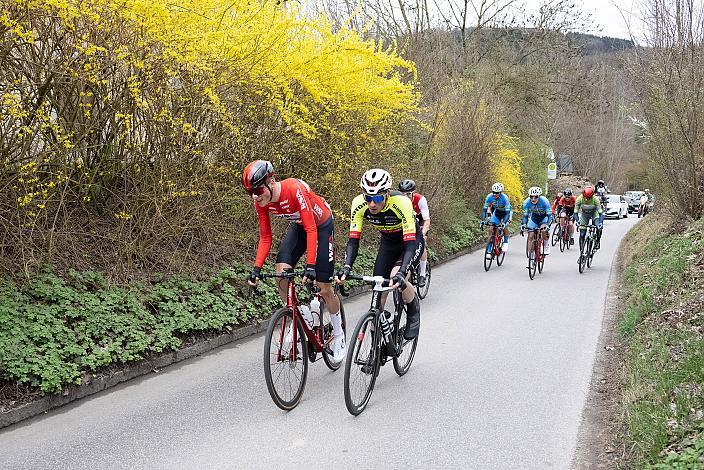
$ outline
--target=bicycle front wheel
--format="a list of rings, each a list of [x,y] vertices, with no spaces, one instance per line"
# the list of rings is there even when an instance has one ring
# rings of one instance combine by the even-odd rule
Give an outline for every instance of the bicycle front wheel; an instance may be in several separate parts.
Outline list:
[[[579,272],[580,274],[584,272],[586,266],[587,258],[586,251],[587,253],[586,247],[587,245],[586,240],[580,251],[580,255],[578,261]]]
[[[296,407],[302,397],[306,382],[308,370],[308,353],[306,336],[300,323],[296,322],[296,343],[293,342],[294,330],[294,318],[290,309],[283,308],[275,311],[269,322],[265,339],[264,350],[264,368],[265,378],[268,390],[274,402],[279,408],[288,411]]]
[[[537,269],[536,252],[535,248],[534,250],[530,252],[528,259],[528,268],[529,276],[531,280],[534,279]]]
[[[588,268],[591,268],[594,254],[593,248],[594,244],[594,240],[590,237],[587,241],[587,247],[586,264]]]
[[[561,234],[560,233],[560,227],[558,223],[554,228],[552,234],[551,238],[551,242],[552,246],[556,246],[559,240]]]
[[[399,376],[403,376],[409,369],[414,358],[418,340],[418,336],[411,340],[408,340],[403,337],[407,322],[406,306],[404,305],[398,313],[399,317],[399,321],[397,331],[397,343],[399,346],[400,354],[393,358],[394,369]]]
[[[366,407],[371,397],[373,389],[380,365],[381,341],[380,343],[381,334],[375,331],[376,315],[375,311],[370,311],[360,319],[351,338],[351,345],[348,349],[344,379],[344,391],[346,407],[352,415],[359,415]]]
[[[486,248],[484,252],[484,268],[487,272],[490,268],[494,258],[494,253],[493,249],[492,242],[488,242],[486,246]]]
[[[419,287],[416,283],[416,290],[418,295],[421,300],[425,298],[429,292],[429,288],[431,280],[431,267],[429,261],[426,266],[426,270],[425,283],[424,287]]]

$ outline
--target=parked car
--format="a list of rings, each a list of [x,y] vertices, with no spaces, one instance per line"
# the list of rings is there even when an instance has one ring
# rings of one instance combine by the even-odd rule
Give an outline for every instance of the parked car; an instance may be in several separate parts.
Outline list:
[[[627,218],[629,210],[629,205],[626,199],[623,195],[617,195],[609,194],[606,209],[606,217],[609,218],[611,217],[616,218]]]
[[[637,214],[641,196],[645,194],[644,191],[627,191],[624,195],[627,202],[628,208],[628,212]]]

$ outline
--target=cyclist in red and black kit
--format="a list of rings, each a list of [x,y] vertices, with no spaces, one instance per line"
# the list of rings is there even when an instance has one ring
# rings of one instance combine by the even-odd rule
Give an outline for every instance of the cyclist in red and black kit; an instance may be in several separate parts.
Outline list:
[[[419,263],[419,270],[418,287],[425,287],[426,280],[428,256],[427,249],[427,236],[430,226],[430,217],[427,199],[422,195],[416,191],[417,187],[415,181],[407,178],[399,183],[398,189],[411,199],[416,219],[422,232],[423,236],[426,241],[425,247]]]
[[[571,188],[565,188],[563,197],[560,202],[561,212],[561,216],[564,212],[564,217],[560,217],[561,223],[565,223],[570,237],[570,245],[574,245],[574,229],[573,216],[577,198],[574,196]]]
[[[306,259],[304,282],[316,282],[330,312],[334,336],[333,345],[334,361],[338,362],[343,359],[345,354],[344,333],[341,326],[340,303],[332,288],[331,281],[334,269],[333,237],[334,233],[334,221],[330,208],[325,200],[314,193],[307,183],[299,179],[292,178],[276,181],[272,164],[268,161],[257,160],[250,163],[243,171],[242,182],[245,189],[252,197],[260,222],[260,237],[254,265],[248,280],[250,285],[256,286],[262,266],[271,249],[272,235],[270,215],[286,219],[292,222],[280,245],[275,268],[277,273],[292,269],[305,251]],[[278,286],[281,297],[285,303],[287,295],[287,280],[279,280]]]

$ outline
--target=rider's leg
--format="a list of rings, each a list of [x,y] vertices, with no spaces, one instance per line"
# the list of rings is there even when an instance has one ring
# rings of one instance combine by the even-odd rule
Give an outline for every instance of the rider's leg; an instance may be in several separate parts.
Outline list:
[[[423,251],[420,262],[420,274],[421,276],[425,276],[427,272],[428,254],[427,246]]]
[[[580,251],[582,250],[584,245],[586,234],[587,228],[586,228],[588,220],[584,216],[584,215],[580,213],[577,227],[579,230],[579,243]]]
[[[299,224],[290,224],[285,236],[282,240],[279,249],[276,260],[275,269],[276,273],[280,274],[286,270],[292,270],[306,250],[306,233]],[[285,279],[277,279],[277,285],[280,296],[285,304],[287,297],[288,281]]]
[[[287,299],[288,279],[277,279],[277,287],[281,298],[285,306]],[[286,263],[275,263],[275,272],[280,275],[282,272],[292,270],[293,268],[290,264]]]
[[[396,240],[392,240],[382,235],[379,240],[379,245],[374,267],[373,272],[373,276],[382,276],[385,278],[390,277],[397,260],[399,260],[403,254],[404,247],[402,242]],[[380,297],[380,308],[384,308],[386,300],[388,295],[388,291],[384,291]]]
[[[414,287],[410,281],[410,276],[406,277],[407,282],[406,287],[402,292],[401,298],[406,306],[407,318],[406,327],[404,331],[404,338],[408,340],[415,338],[419,334],[420,318],[420,305]],[[395,266],[390,274],[392,278],[399,270],[400,266]]]
[[[503,232],[503,240],[502,251],[506,252],[508,249],[509,245],[510,233],[508,227],[509,222],[510,224],[510,217],[508,213],[501,221],[504,225]]]
[[[548,255],[551,253],[550,232],[550,226],[548,223],[549,217],[547,216],[541,221],[541,225],[545,224],[546,226],[545,230],[541,230],[540,236],[543,241],[543,254]]]
[[[603,229],[603,225],[605,217],[605,213],[602,213],[599,218],[597,224],[599,228],[597,230],[597,237],[595,246],[595,250],[600,248],[600,242],[602,234]]]
[[[333,334],[336,338],[344,336],[341,319],[340,308],[340,300],[332,287],[331,280],[334,273],[334,221],[331,217],[328,221],[318,227],[318,244],[316,256],[316,266],[317,286],[321,289],[321,294],[325,301],[327,309],[331,316],[331,321],[333,328]],[[336,353],[341,353],[338,349],[345,345],[336,345]]]

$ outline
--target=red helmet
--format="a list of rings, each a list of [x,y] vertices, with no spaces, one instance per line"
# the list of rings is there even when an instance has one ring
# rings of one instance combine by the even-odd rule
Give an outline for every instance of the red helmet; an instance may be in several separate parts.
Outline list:
[[[586,198],[591,198],[594,194],[594,193],[595,190],[593,186],[588,186],[584,188],[583,192],[583,196]]]
[[[255,160],[246,166],[242,175],[242,184],[247,191],[250,191],[255,188],[263,185],[267,182],[268,178],[274,175],[273,165],[269,161],[261,160]]]

